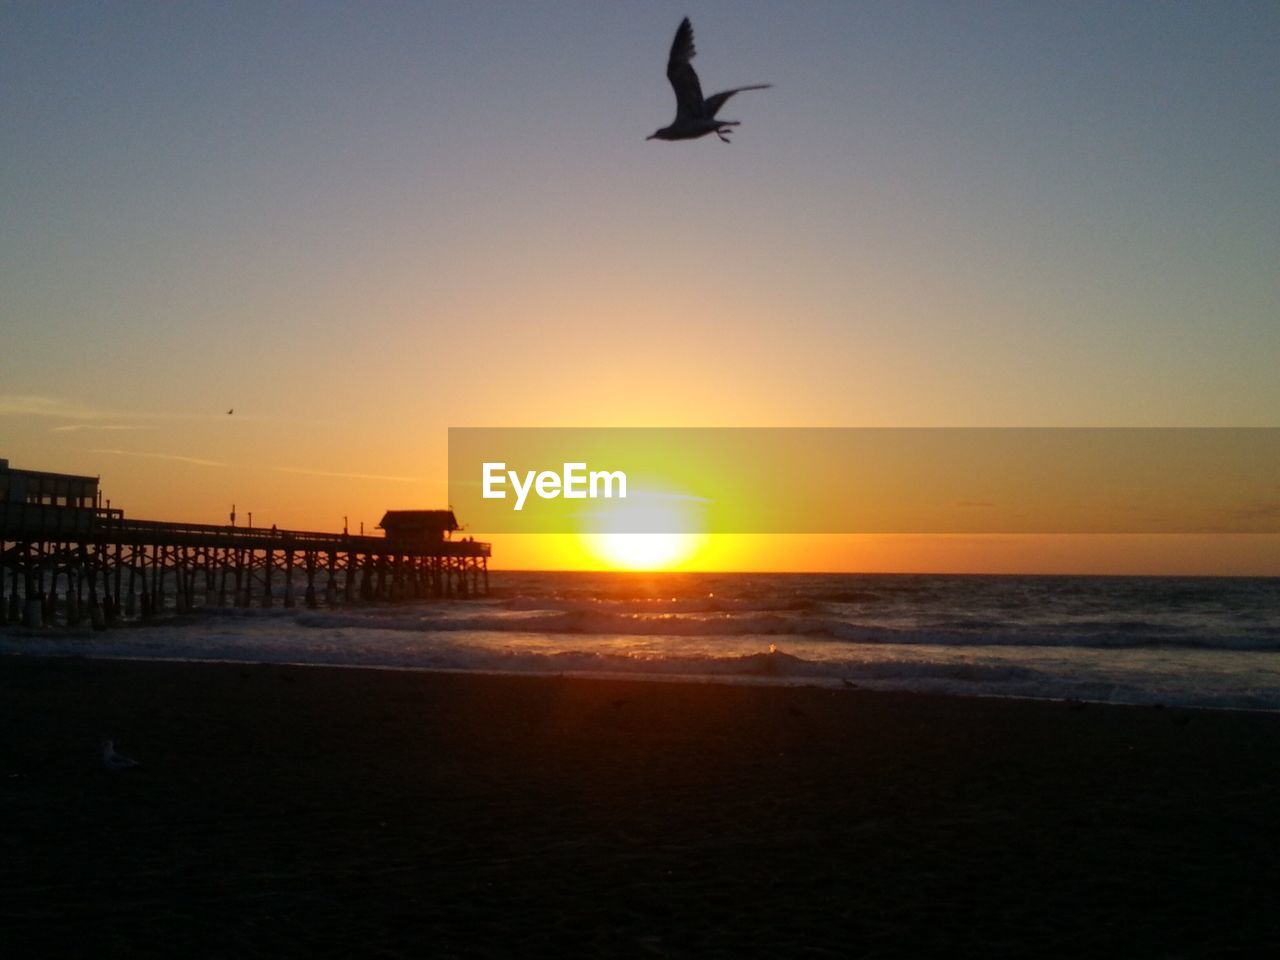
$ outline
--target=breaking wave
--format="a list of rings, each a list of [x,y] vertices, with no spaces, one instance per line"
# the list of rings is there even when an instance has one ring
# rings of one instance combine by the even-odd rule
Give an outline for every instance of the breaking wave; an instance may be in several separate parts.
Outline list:
[[[532,633],[572,636],[600,635],[709,638],[739,636],[799,636],[810,640],[866,644],[1062,647],[1113,649],[1158,647],[1280,652],[1280,636],[1272,629],[1257,628],[1233,633],[1199,631],[1146,620],[1046,622],[1030,627],[1012,626],[989,620],[947,620],[927,627],[899,628],[826,617],[773,612],[726,614],[676,612],[646,613],[568,605],[545,612],[483,612],[413,613],[393,608],[352,612],[317,612],[298,616],[298,625],[317,628],[347,627],[419,632],[459,632]]]
[[[804,684],[958,694],[1280,710],[1280,583],[1273,579],[947,577],[939,576],[717,575],[656,578],[531,573],[494,575],[497,591],[491,599],[313,610],[208,608],[196,614],[106,631],[6,627],[0,634],[0,654],[240,661],[389,668],[574,675],[759,684]]]

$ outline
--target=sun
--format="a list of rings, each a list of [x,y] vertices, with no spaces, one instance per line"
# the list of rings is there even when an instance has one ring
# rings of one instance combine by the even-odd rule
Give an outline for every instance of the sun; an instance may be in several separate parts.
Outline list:
[[[643,571],[670,569],[688,558],[696,550],[697,538],[689,534],[677,533],[611,533],[588,536],[588,546],[594,554],[616,569]]]
[[[701,533],[696,501],[667,494],[641,493],[590,515],[589,529],[580,536],[589,553],[612,569],[642,571],[668,570],[678,567],[698,551],[706,537]]]

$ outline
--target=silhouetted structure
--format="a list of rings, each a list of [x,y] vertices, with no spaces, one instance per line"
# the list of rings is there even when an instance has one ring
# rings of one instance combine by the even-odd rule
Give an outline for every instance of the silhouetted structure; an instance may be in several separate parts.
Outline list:
[[[0,528],[10,528],[51,535],[78,533],[87,534],[92,530],[98,507],[98,478],[11,468],[7,460],[0,458]]]
[[[378,526],[384,530],[388,544],[414,549],[425,549],[445,541],[448,536],[460,529],[452,510],[415,510],[411,511],[387,511]]]
[[[381,601],[474,595],[488,590],[487,561],[492,552],[489,543],[448,539],[459,527],[451,510],[388,511],[382,521],[387,537],[125,519],[122,510],[102,509],[98,478],[14,469],[0,459],[0,622],[10,619],[37,626],[55,616],[60,588],[64,591],[63,611],[69,624],[89,617],[97,627],[136,613],[148,618],[163,609],[170,598],[177,613],[203,606],[271,604],[279,597],[287,607],[295,605],[295,575],[303,581],[303,601],[309,606],[362,600]]]

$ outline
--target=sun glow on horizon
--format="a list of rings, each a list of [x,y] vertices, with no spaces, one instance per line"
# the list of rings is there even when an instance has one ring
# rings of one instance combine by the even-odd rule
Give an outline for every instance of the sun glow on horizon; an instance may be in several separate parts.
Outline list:
[[[690,558],[696,550],[698,537],[683,533],[609,533],[594,535],[585,535],[589,551],[614,569],[642,571],[672,570]]]
[[[699,512],[701,501],[676,494],[636,490],[627,500],[613,502],[586,517],[588,529],[578,536],[588,553],[611,569],[626,571],[658,571],[678,569],[689,561],[706,541]]]

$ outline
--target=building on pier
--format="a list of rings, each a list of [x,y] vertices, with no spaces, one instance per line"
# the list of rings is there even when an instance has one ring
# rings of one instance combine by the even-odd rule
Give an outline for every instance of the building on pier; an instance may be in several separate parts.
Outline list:
[[[89,534],[94,526],[99,497],[99,479],[92,477],[12,468],[7,459],[0,459],[0,529],[26,531],[35,535]]]
[[[456,531],[460,529],[452,510],[393,510],[385,513],[377,528],[384,530],[388,544],[414,549],[425,549],[445,541]]]

